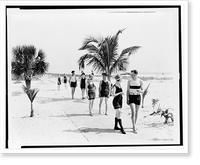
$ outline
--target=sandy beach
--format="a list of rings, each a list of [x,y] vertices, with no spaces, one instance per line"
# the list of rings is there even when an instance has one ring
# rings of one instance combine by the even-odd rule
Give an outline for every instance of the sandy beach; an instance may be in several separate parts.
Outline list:
[[[108,116],[104,115],[104,101],[102,108],[102,115],[98,114],[99,98],[97,97],[94,102],[93,117],[89,115],[87,99],[83,100],[81,98],[81,91],[79,85],[79,81],[75,94],[75,99],[71,100],[71,90],[68,83],[67,89],[64,88],[64,84],[62,83],[60,91],[57,90],[56,77],[47,75],[39,79],[32,81],[32,88],[37,88],[40,90],[33,103],[35,114],[33,118],[29,118],[30,112],[30,102],[27,96],[23,91],[22,86],[25,81],[12,81],[10,89],[11,93],[11,97],[9,101],[9,144],[10,148],[17,148],[21,146],[32,145],[103,145],[115,145],[126,144],[130,145],[161,144],[175,144],[179,142],[178,130],[176,116],[175,117],[175,122],[173,123],[164,124],[164,118],[159,115],[152,116],[148,115],[153,112],[152,103],[152,99],[158,98],[162,108],[174,108],[173,95],[173,80],[148,80],[144,81],[144,88],[151,82],[148,93],[145,99],[145,104],[144,108],[140,108],[137,125],[137,134],[132,133],[132,125],[130,117],[130,107],[125,103],[126,99],[124,95],[122,114],[123,125],[126,133],[125,135],[113,129],[114,125],[115,111],[113,108],[112,103],[113,97],[109,97],[108,108]],[[127,80],[123,79],[122,84],[123,90],[126,91]],[[96,77],[94,78],[97,88],[98,86],[100,77]],[[112,80],[113,84],[116,81]]]

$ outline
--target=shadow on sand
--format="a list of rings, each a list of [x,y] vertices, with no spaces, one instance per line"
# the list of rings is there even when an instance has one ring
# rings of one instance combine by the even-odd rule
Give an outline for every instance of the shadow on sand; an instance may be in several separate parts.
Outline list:
[[[81,128],[74,130],[63,130],[63,132],[67,132],[71,133],[71,132],[75,133],[79,133],[79,132],[83,133],[87,133],[92,132],[97,134],[104,133],[120,133],[120,131],[115,131],[114,129],[106,128],[89,128],[83,127],[85,128]]]
[[[48,103],[53,102],[51,103],[55,102],[68,101],[73,100],[70,98],[53,98],[41,97],[37,97],[37,99],[41,99],[39,102],[42,104]]]
[[[171,121],[171,123],[164,124],[164,122],[160,122],[162,123],[157,123],[145,124],[149,129],[149,127],[153,128],[151,127],[158,128],[168,126],[174,126],[174,125]]]
[[[48,117],[71,117],[84,116],[91,116],[88,114],[65,114],[67,115],[63,115],[51,116]]]
[[[90,114],[66,114],[70,117],[83,116],[90,116]]]
[[[37,101],[39,98],[39,103],[43,104],[47,103],[51,103],[52,101],[52,103],[57,102],[67,101],[71,101],[77,103],[88,103],[84,101],[85,100],[79,99],[73,99],[72,101],[72,98],[64,98],[66,97],[58,98],[53,98],[41,97],[37,97]],[[15,95],[18,96],[16,95],[17,93],[16,93]],[[18,93],[19,94],[20,94],[22,93]]]
[[[12,96],[18,96],[24,93],[22,92],[14,91],[16,92],[12,92]]]

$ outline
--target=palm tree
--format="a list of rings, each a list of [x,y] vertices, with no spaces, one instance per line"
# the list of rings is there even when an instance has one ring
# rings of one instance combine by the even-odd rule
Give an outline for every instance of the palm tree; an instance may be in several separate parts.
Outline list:
[[[27,95],[31,103],[31,112],[30,117],[33,117],[34,116],[33,103],[34,100],[36,96],[39,91],[39,89],[30,89],[23,85],[23,87],[22,87],[24,91]]]
[[[12,66],[12,74],[14,74],[18,79],[21,75],[24,79],[26,84],[26,87],[30,89],[31,85],[31,81],[33,76],[41,76],[45,74],[48,69],[49,64],[45,62],[45,53],[40,49],[37,53],[35,47],[31,45],[29,46],[24,45],[22,46],[17,46],[12,49],[12,54],[13,56],[11,64]]]
[[[123,29],[118,31],[115,35],[111,36],[107,36],[106,38],[101,37],[99,38],[95,38],[91,36],[87,37],[84,41],[82,47],[78,50],[85,50],[88,52],[87,53],[81,56],[78,61],[79,67],[79,69],[84,69],[85,65],[89,66],[90,64],[96,72],[106,72],[108,75],[109,80],[110,78],[112,73],[116,73],[118,71],[126,71],[128,63],[130,62],[128,60],[130,55],[136,52],[140,47],[141,46],[132,46],[125,49],[119,54],[118,53],[118,44],[119,34],[123,32],[126,29]]]
[[[151,83],[150,82],[142,94],[142,108],[144,108],[144,101],[146,94],[147,96],[148,90],[148,89]]]

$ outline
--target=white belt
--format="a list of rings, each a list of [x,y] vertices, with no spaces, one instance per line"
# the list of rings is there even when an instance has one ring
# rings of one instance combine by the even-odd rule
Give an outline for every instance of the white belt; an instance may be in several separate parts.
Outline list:
[[[139,93],[135,94],[136,93],[129,93],[129,95],[141,95]]]

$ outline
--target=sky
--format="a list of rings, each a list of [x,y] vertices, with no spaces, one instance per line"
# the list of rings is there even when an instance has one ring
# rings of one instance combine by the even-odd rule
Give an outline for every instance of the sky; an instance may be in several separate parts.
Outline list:
[[[177,9],[136,9],[88,10],[35,10],[37,11],[27,10],[9,9],[8,14],[8,47],[10,58],[11,56],[12,48],[21,45],[33,45],[38,49],[42,49],[46,55],[46,61],[50,64],[48,72],[53,73],[69,73],[74,70],[78,73],[80,72],[78,66],[78,59],[87,52],[78,50],[82,45],[84,39],[88,36],[100,37],[101,36],[105,37],[109,35],[115,35],[118,31],[118,30],[126,28],[119,37],[119,46],[118,53],[120,54],[123,49],[132,46],[141,46],[141,48],[134,54],[130,57],[130,63],[126,71],[129,71],[135,69],[142,73],[153,72],[174,72],[178,67],[178,34],[177,13]],[[86,67],[85,72],[88,73],[91,71],[92,67]]]

